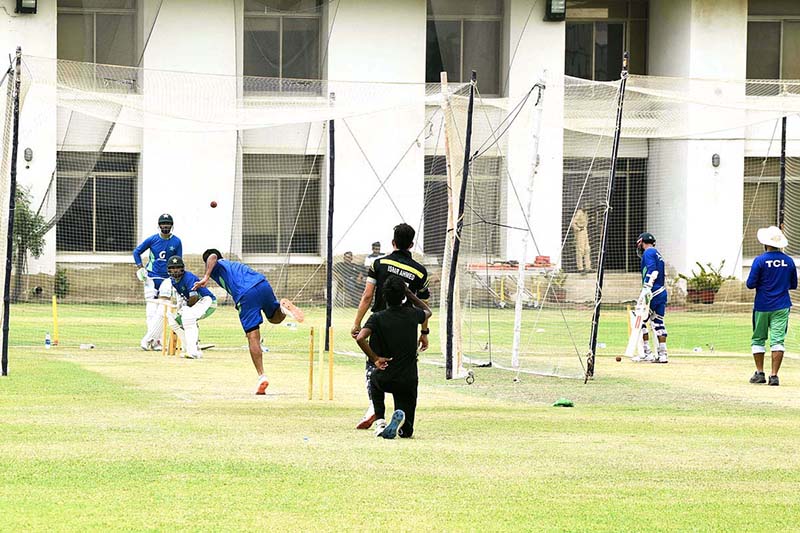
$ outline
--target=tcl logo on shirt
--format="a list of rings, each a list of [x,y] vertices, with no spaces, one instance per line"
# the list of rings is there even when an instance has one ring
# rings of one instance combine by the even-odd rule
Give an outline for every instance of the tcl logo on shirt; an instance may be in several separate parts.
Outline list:
[[[771,267],[788,267],[789,265],[782,259],[778,260],[766,260],[765,262],[766,266]]]

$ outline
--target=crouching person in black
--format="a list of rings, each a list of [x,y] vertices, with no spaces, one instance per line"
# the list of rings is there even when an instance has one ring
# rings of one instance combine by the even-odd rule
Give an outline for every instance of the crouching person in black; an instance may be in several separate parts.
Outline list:
[[[377,371],[372,373],[370,380],[371,393],[376,417],[376,436],[391,439],[396,437],[409,438],[413,435],[418,386],[417,352],[418,326],[427,320],[432,313],[429,307],[408,289],[402,278],[392,275],[384,282],[383,291],[388,305],[387,309],[372,314],[365,325],[359,332],[356,340],[362,350],[376,367]],[[395,411],[387,425],[385,418],[385,396],[387,392],[393,394]],[[407,297],[415,306],[402,305]]]

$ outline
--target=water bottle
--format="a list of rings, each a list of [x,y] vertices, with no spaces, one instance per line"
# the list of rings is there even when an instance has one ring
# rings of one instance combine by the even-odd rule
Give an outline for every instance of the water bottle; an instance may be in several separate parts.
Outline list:
[[[45,340],[45,349],[50,349],[51,347],[51,338],[49,333],[46,333]]]

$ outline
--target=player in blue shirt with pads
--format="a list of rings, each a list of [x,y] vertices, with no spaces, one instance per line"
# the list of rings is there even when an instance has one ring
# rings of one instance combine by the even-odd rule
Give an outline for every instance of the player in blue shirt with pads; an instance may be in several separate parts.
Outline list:
[[[798,278],[794,260],[782,251],[788,245],[788,241],[781,230],[776,226],[758,229],[757,236],[758,241],[765,246],[765,252],[754,259],[746,284],[748,288],[756,290],[753,314],[753,332],[751,340],[751,346],[757,372],[750,378],[750,383],[758,384],[767,382],[764,370],[764,361],[767,339],[769,339],[772,363],[768,384],[772,386],[779,386],[778,374],[785,350],[784,342],[788,328],[789,311],[792,305],[789,291],[798,288]]]
[[[263,313],[271,324],[279,324],[289,315],[299,322],[304,320],[303,312],[287,299],[278,300],[265,276],[242,263],[225,260],[219,250],[211,248],[205,251],[202,256],[206,267],[205,275],[193,285],[194,290],[205,287],[211,278],[231,295],[239,312],[240,321],[246,335],[252,361],[259,375],[256,392],[257,395],[263,395],[269,383],[264,373],[263,367],[260,328]]]
[[[186,269],[183,259],[179,256],[172,256],[166,263],[173,287],[180,296],[179,301],[180,303],[176,313],[168,312],[167,317],[171,328],[178,336],[184,351],[184,357],[191,359],[198,359],[202,357],[199,345],[199,331],[197,322],[209,316],[215,311],[217,306],[216,297],[209,289],[202,287],[196,290],[192,288],[199,279],[196,275]]]
[[[651,233],[645,232],[639,235],[636,243],[637,253],[641,258],[641,266],[643,285],[651,290],[648,316],[644,317],[641,326],[644,353],[642,357],[636,357],[633,361],[640,361],[658,363],[668,363],[667,346],[666,347],[667,333],[664,321],[666,311],[667,297],[665,282],[665,263],[660,253],[655,246],[656,239]],[[647,323],[651,320],[658,343],[655,356],[650,347]]]
[[[144,285],[144,294],[146,305],[147,332],[140,343],[143,350],[153,350],[160,349],[158,345],[163,327],[163,312],[159,312],[158,300],[168,300],[171,296],[172,287],[168,277],[167,262],[172,255],[182,256],[182,244],[180,239],[171,233],[173,226],[173,217],[165,213],[158,217],[158,224],[160,232],[147,238],[133,250],[133,259],[138,268],[136,273],[137,277]],[[146,266],[143,266],[142,255],[149,250]]]

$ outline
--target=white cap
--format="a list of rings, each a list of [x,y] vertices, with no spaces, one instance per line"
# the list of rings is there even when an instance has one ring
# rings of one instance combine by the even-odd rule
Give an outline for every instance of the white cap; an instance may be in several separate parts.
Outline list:
[[[788,245],[788,241],[781,230],[775,226],[758,229],[757,238],[760,243],[769,246],[780,249],[786,248]]]

